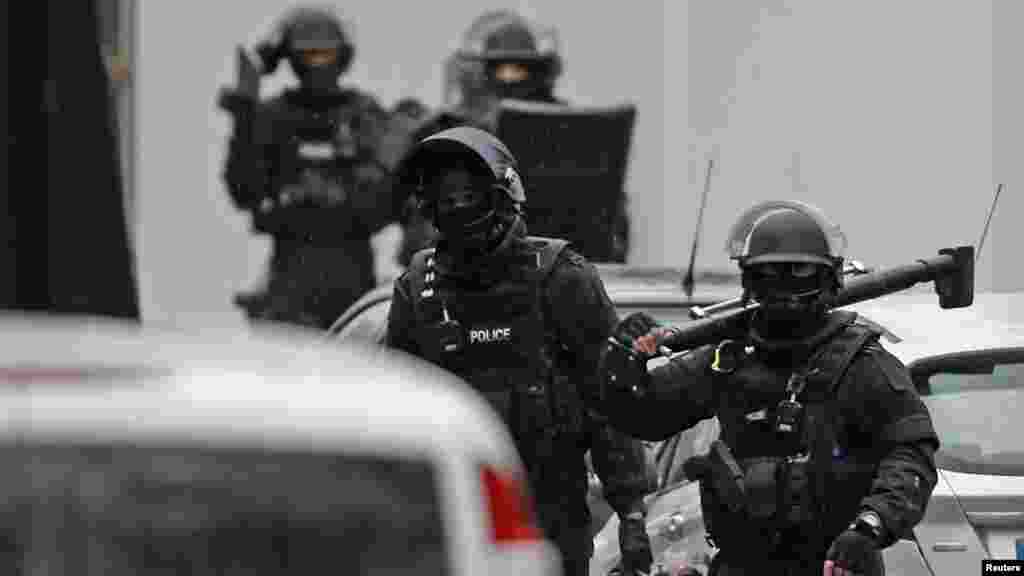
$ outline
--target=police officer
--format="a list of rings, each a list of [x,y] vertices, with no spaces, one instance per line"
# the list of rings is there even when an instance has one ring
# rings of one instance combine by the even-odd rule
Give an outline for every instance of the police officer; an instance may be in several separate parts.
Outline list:
[[[288,61],[300,84],[267,101],[256,101],[258,94],[232,90],[228,95],[235,116],[234,131],[229,146],[224,177],[235,205],[252,214],[254,231],[272,236],[273,243],[267,286],[263,290],[241,295],[235,301],[254,318],[296,323],[326,329],[352,302],[375,285],[371,236],[397,217],[400,209],[390,194],[390,166],[379,147],[389,124],[388,114],[370,94],[338,85],[340,77],[348,70],[355,51],[349,32],[337,16],[328,10],[299,7],[288,13],[278,25],[275,37],[257,47],[262,75],[272,74],[282,60]]]
[[[594,376],[602,344],[618,320],[595,269],[562,241],[527,236],[522,217],[525,194],[513,155],[496,137],[473,127],[457,127],[425,139],[408,155],[398,173],[399,185],[413,187],[424,211],[441,231],[437,247],[418,251],[396,284],[388,320],[386,344],[431,361],[459,375],[480,392],[506,421],[527,469],[541,528],[562,552],[566,575],[586,575],[593,546],[588,529],[587,478],[583,456],[590,449],[609,501],[621,518],[620,541],[628,573],[650,568],[651,556],[642,497],[654,489],[654,480],[647,472],[643,445],[597,424],[585,411],[579,388],[595,385]]]
[[[484,13],[474,21],[463,36],[460,48],[446,63],[446,103],[458,114],[471,121],[485,124],[491,121],[495,102],[502,99],[513,99],[551,103],[566,103],[554,95],[555,85],[562,72],[562,60],[558,52],[554,31],[542,29],[513,11],[497,10]]]
[[[721,435],[707,454],[687,462],[690,474],[699,477],[704,517],[711,541],[719,549],[711,571],[721,576],[741,574],[822,574],[884,574],[880,551],[911,531],[921,519],[937,479],[933,455],[939,444],[928,412],[916,392],[905,367],[879,343],[879,332],[858,320],[855,313],[829,310],[829,300],[841,288],[843,238],[840,230],[812,206],[794,202],[770,202],[753,207],[730,232],[728,250],[741,268],[744,296],[763,306],[738,325],[728,339],[673,357],[669,363],[647,371],[645,360],[651,357],[664,330],[645,314],[633,314],[619,325],[603,360],[607,387],[599,407],[616,427],[636,437],[661,440],[714,415],[720,420]]]
[[[552,34],[546,34],[517,13],[507,10],[485,12],[474,21],[463,36],[460,48],[446,61],[444,107],[421,121],[412,133],[409,143],[416,143],[433,134],[457,126],[470,125],[493,133],[496,128],[498,105],[501,99],[511,98],[530,101],[566,104],[554,95],[555,85],[562,72],[562,61]],[[406,266],[413,253],[436,239],[437,233],[411,203],[407,208],[404,238],[398,261]]]

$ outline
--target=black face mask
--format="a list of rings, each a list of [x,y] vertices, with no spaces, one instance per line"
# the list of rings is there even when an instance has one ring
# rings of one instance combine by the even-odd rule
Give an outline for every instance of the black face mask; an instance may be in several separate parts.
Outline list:
[[[552,100],[549,89],[543,80],[545,73],[545,65],[529,62],[508,62],[514,64],[518,64],[524,67],[527,75],[518,81],[509,81],[499,80],[496,76],[498,67],[502,63],[494,63],[489,65],[487,75],[489,89],[496,99],[513,99],[533,101],[548,101]]]
[[[462,244],[471,244],[485,241],[493,227],[495,214],[493,210],[481,210],[477,208],[462,208],[439,214],[437,219],[438,229],[450,242]]]
[[[444,208],[438,207],[435,213],[435,220],[436,226],[447,246],[458,252],[471,253],[483,252],[491,245],[497,232],[497,213],[489,203],[483,202],[475,205],[456,208]]]
[[[516,82],[495,82],[493,90],[498,99],[514,99],[531,101],[534,100],[545,100],[542,87],[539,87],[535,82],[527,81]]]
[[[826,308],[824,300],[827,285],[826,270],[816,265],[790,264],[759,266],[744,273],[748,275],[747,282],[751,296],[760,303],[761,307],[755,317],[760,331],[767,336],[787,337],[799,337],[816,329],[825,318]]]
[[[313,66],[307,65],[302,59],[300,55],[294,55],[289,60],[294,72],[300,81],[303,91],[314,96],[320,96],[333,95],[339,91],[339,79],[342,74],[342,70],[336,61],[328,64]]]

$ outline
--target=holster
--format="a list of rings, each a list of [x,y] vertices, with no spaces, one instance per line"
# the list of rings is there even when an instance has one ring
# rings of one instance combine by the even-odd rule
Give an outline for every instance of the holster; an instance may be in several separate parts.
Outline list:
[[[734,513],[741,513],[745,508],[747,493],[743,470],[733,456],[731,451],[726,444],[719,440],[715,440],[711,445],[707,456],[709,479],[715,491],[727,509]]]

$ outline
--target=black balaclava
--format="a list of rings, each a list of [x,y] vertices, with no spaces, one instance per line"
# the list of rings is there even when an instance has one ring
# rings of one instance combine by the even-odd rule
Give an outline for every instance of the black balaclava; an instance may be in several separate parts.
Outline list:
[[[354,49],[342,23],[334,14],[318,9],[298,9],[289,19],[283,39],[285,43],[287,59],[293,71],[300,81],[301,90],[305,95],[313,97],[333,96],[339,92],[339,79],[348,69],[351,63]],[[309,61],[310,52],[330,51],[333,56],[323,63],[313,63]]]
[[[807,263],[775,263],[751,266],[743,271],[748,295],[759,302],[762,307],[753,314],[752,324],[755,334],[766,340],[784,341],[805,339],[813,335],[823,327],[827,319],[828,308],[827,301],[832,292],[831,271],[826,265]]]
[[[472,260],[491,253],[504,238],[506,230],[506,219],[502,218],[501,191],[495,188],[493,174],[469,158],[459,158],[428,174],[427,186],[434,198],[433,221],[440,234],[443,247],[457,260]],[[453,205],[444,199],[449,190],[443,185],[446,175],[455,170],[468,171],[470,178],[469,185],[477,198],[477,202],[461,205]]]
[[[509,60],[505,61],[494,61],[486,63],[487,86],[496,99],[513,99],[543,102],[554,102],[552,83],[548,80],[550,64],[540,60],[524,60],[520,61]],[[512,65],[522,67],[526,73],[525,77],[519,80],[509,81],[498,78],[498,71],[502,65]]]

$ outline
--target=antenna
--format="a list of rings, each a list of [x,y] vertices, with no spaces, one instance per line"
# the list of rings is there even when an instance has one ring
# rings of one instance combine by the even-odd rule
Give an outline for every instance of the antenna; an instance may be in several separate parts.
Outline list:
[[[692,297],[695,283],[694,274],[695,259],[697,254],[702,225],[703,217],[710,188],[710,182],[713,165],[713,159],[709,159],[705,177],[704,186],[694,233],[689,262],[686,274],[683,280],[683,288],[688,298]]]
[[[988,233],[991,221],[997,204],[1002,191],[1005,185],[1001,182],[997,187],[993,201],[987,216],[985,224],[975,254],[975,263],[980,257],[982,248]]]

